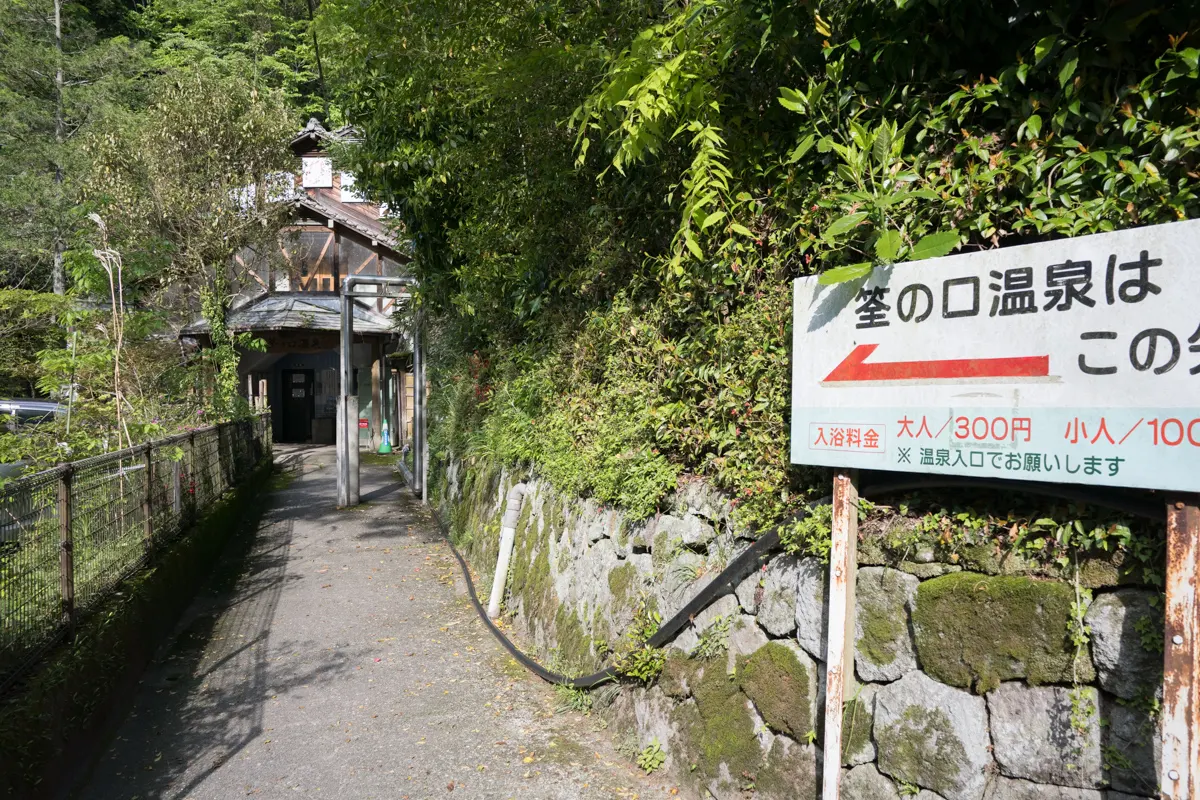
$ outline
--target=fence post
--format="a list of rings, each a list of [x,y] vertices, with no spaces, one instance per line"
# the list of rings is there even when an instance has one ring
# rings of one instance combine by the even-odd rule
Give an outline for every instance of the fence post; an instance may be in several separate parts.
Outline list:
[[[187,473],[189,485],[189,491],[190,499],[188,503],[188,510],[189,518],[193,517],[196,507],[196,499],[197,486],[195,470],[196,459],[195,454],[195,432],[191,431],[188,437],[187,468]]]
[[[182,494],[182,490],[181,471],[184,467],[184,459],[181,457],[178,462],[172,462],[172,511],[177,523],[181,515],[183,501]]]
[[[60,539],[60,573],[59,578],[63,620],[67,627],[67,634],[70,639],[74,634],[76,617],[75,602],[75,583],[74,579],[72,519],[73,515],[72,490],[73,466],[65,465],[60,473],[58,485],[58,508]]]
[[[143,501],[144,535],[147,553],[153,548],[153,509],[154,475],[153,444],[147,443],[144,455],[145,479],[145,488]]]

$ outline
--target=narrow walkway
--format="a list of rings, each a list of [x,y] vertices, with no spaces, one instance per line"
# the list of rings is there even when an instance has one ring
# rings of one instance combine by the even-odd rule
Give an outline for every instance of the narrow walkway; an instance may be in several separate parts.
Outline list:
[[[362,468],[363,508],[337,511],[332,448],[311,448],[284,453],[294,478],[275,494],[255,540],[227,553],[213,586],[196,601],[175,641],[147,672],[134,708],[80,795],[88,800],[228,799],[240,797],[415,798],[443,797],[548,799],[662,797],[672,791],[660,782],[649,779],[610,748],[611,735],[589,718],[554,713],[554,692],[519,669],[483,628],[466,598],[458,566],[428,516],[381,466]]]

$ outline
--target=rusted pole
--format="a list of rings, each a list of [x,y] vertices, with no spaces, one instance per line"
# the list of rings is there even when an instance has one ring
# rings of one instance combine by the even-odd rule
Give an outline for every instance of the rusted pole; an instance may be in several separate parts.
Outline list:
[[[827,661],[823,777],[822,799],[839,800],[840,792],[843,709],[844,698],[852,693],[854,682],[854,626],[856,570],[856,549],[858,534],[858,492],[856,487],[857,471],[842,470],[835,473],[832,506],[832,540],[830,562],[829,601],[826,657]]]
[[[1161,724],[1162,756],[1160,783],[1165,800],[1200,800],[1200,606],[1196,605],[1197,567],[1200,562],[1200,508],[1194,498],[1189,502],[1183,501],[1167,504],[1167,573],[1165,615],[1164,688]]]
[[[63,467],[59,477],[57,502],[58,510],[60,541],[60,592],[62,603],[62,618],[67,628],[68,637],[73,637],[75,628],[76,615],[75,602],[75,587],[73,559],[73,519],[72,488],[73,468],[68,465]]]
[[[153,499],[154,479],[153,456],[153,445],[147,444],[145,448],[144,458],[145,480],[145,486],[143,498],[143,522],[145,545],[148,553],[153,547]]]

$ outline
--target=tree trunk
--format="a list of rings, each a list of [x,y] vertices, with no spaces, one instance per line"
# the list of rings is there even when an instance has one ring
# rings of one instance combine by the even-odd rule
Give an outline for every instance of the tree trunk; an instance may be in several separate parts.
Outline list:
[[[325,124],[329,124],[329,102],[326,90],[320,53],[317,33],[315,25],[315,0],[307,0],[309,18],[314,48],[315,59],[318,72],[318,81],[323,102],[324,117],[322,121]]]
[[[64,139],[63,66],[63,43],[61,17],[62,0],[54,0],[54,9],[56,60],[55,92],[56,96],[55,121],[55,135],[57,147],[55,158],[55,182],[60,201],[62,192],[63,172],[61,161],[61,150]],[[54,294],[65,295],[66,286],[63,262],[63,236],[60,228],[61,218],[55,220],[53,264],[52,280]]]

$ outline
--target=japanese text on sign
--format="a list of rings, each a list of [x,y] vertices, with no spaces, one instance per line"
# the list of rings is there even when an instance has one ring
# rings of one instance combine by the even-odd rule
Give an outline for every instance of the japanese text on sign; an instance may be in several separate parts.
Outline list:
[[[1191,221],[876,268],[864,282],[825,287],[811,277],[795,281],[792,458],[795,463],[1189,490],[1200,489],[1200,305],[1200,223]]]

